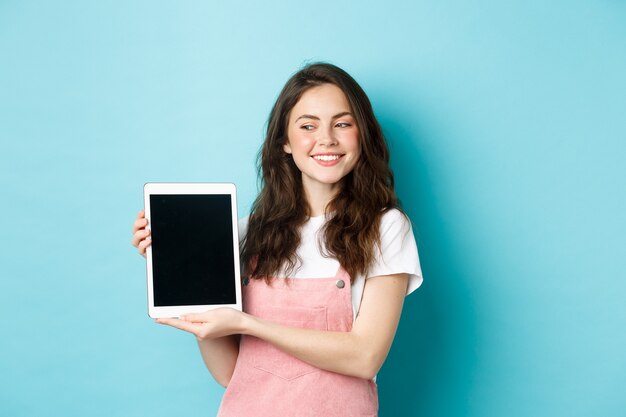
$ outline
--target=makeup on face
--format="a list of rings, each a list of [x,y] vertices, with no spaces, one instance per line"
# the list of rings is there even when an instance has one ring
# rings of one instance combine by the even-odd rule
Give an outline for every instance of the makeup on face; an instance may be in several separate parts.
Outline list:
[[[338,87],[332,84],[325,84],[306,91],[291,111],[288,129],[288,142],[284,146],[285,151],[293,156],[294,161],[302,173],[304,184],[314,184],[332,187],[353,170],[360,155],[360,150],[358,140],[358,128],[352,115],[350,105],[343,91]]]

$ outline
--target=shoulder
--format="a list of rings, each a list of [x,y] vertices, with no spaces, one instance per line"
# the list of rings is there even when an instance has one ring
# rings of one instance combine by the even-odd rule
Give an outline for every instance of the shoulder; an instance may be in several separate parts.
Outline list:
[[[397,238],[400,234],[409,234],[412,230],[411,222],[407,215],[397,208],[393,208],[385,212],[382,217],[380,223],[380,233],[381,239],[388,237]]]
[[[410,219],[400,209],[391,209],[383,214],[380,225],[380,244],[378,248],[377,255],[368,273],[367,278],[378,276],[398,274],[405,273],[409,275],[409,281],[407,294],[411,292],[421,285],[422,280],[422,276],[417,247]]]
[[[397,223],[397,222],[404,223],[410,223],[408,216],[404,212],[397,208],[388,209],[383,215],[382,218],[382,222]]]

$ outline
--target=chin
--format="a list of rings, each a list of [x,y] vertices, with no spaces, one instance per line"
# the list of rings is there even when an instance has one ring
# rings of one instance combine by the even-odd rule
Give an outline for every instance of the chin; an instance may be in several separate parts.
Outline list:
[[[337,185],[341,183],[344,177],[335,177],[331,178],[324,178],[318,179],[318,182],[329,185]]]

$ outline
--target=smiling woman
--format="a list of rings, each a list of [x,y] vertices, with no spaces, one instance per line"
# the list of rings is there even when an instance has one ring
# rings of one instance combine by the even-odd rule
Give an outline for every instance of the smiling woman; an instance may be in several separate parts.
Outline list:
[[[272,110],[260,160],[263,185],[249,216],[240,223],[244,269],[243,292],[243,312],[224,308],[174,319],[157,319],[162,323],[193,333],[196,337],[206,366],[217,381],[227,388],[218,414],[223,417],[311,415],[316,416],[376,416],[378,411],[377,387],[374,380],[390,349],[400,317],[405,295],[418,287],[422,279],[418,256],[410,222],[398,206],[386,143],[367,96],[353,78],[335,65],[311,64],[293,75],[283,89]],[[141,212],[133,229],[133,243],[143,255],[151,239]]]
[[[294,163],[302,173],[302,180],[305,192],[312,192],[333,195],[340,186],[340,181],[353,170],[360,155],[358,130],[347,99],[342,90],[333,84],[324,84],[306,91],[290,113],[288,128],[287,141],[284,145],[285,152],[292,155]],[[308,202],[315,201],[321,203],[317,206],[311,206],[311,216],[323,215],[327,202],[307,194]]]

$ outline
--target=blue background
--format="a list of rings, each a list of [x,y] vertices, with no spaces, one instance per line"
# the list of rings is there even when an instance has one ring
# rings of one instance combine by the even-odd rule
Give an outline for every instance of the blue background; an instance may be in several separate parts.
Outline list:
[[[131,223],[142,206],[142,183],[149,181],[230,181],[238,184],[241,216],[248,210],[256,191],[255,158],[270,107],[286,79],[306,61],[327,60],[348,70],[367,91],[389,139],[399,194],[414,224],[426,282],[408,299],[395,343],[379,378],[382,417],[397,416],[611,416],[625,416],[626,353],[626,4],[622,1],[528,1],[262,2],[76,2],[0,1],[0,416],[214,416],[223,391],[204,370],[193,336],[153,324],[146,314],[145,263],[129,244]]]

